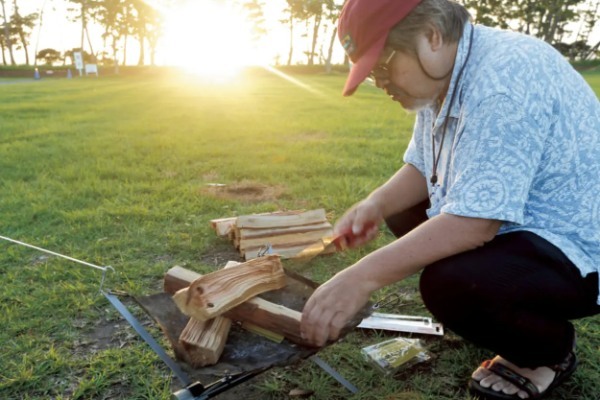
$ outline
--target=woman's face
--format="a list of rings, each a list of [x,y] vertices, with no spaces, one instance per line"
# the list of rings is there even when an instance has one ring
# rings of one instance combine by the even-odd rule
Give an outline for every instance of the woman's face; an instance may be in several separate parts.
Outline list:
[[[376,67],[373,71],[372,76],[375,80],[376,86],[384,90],[393,100],[399,102],[406,110],[416,111],[442,100],[447,90],[451,77],[451,71],[454,59],[450,61],[447,56],[451,53],[439,51],[440,47],[433,46],[424,34],[418,38],[416,54],[409,54],[405,52],[384,50]],[[441,79],[433,78],[431,71],[448,71]]]

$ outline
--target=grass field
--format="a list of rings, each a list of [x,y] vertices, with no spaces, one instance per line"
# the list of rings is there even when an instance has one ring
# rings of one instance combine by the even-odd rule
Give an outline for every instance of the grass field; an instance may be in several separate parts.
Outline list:
[[[373,88],[362,88],[358,97],[340,97],[344,76],[296,75],[294,83],[271,74],[256,71],[226,84],[213,84],[188,75],[163,75],[124,78],[29,80],[0,85],[0,234],[96,264],[113,266],[116,272],[108,275],[107,287],[137,295],[160,292],[164,272],[176,264],[205,273],[223,265],[231,244],[216,237],[209,224],[209,219],[284,209],[326,208],[332,221],[385,180],[401,165],[401,157],[409,139],[414,118]],[[0,240],[0,399],[166,399],[179,382],[98,292],[100,271]],[[238,399],[285,399],[292,388],[314,390],[314,399],[466,399],[467,376],[488,354],[448,332],[443,338],[421,337],[434,357],[431,362],[386,378],[361,359],[360,348],[396,335],[357,331],[319,354],[361,390],[354,397],[310,361],[269,371],[237,389]],[[581,366],[569,382],[556,391],[552,399],[597,400],[600,383],[600,316],[577,321]],[[321,283],[377,246],[391,241],[391,236],[385,232],[367,248],[313,260],[308,276]],[[376,294],[374,300],[394,290],[402,291],[406,305],[385,311],[426,316],[414,277]],[[585,75],[600,97],[600,72]],[[210,183],[226,183],[223,189],[211,188]],[[158,330],[149,326],[156,338],[162,338]]]

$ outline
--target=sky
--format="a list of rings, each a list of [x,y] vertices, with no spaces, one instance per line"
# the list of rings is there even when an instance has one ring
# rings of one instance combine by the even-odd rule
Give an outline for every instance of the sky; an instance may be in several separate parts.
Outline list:
[[[265,20],[273,22],[266,27],[270,32],[268,42],[252,43],[241,42],[245,50],[240,50],[240,39],[247,35],[249,28],[247,22],[235,17],[235,13],[222,6],[211,7],[215,2],[219,5],[232,3],[225,0],[216,1],[208,0],[177,0],[179,7],[172,7],[162,10],[166,13],[167,25],[164,40],[160,42],[156,62],[162,65],[169,64],[172,59],[177,64],[190,61],[193,57],[186,53],[202,51],[206,41],[215,42],[215,36],[240,52],[250,51],[254,54],[244,54],[247,58],[259,60],[263,63],[272,63],[278,53],[282,62],[287,60],[289,37],[287,27],[278,22],[281,18],[281,10],[285,8],[285,0],[265,0]],[[20,14],[40,11],[44,5],[44,9],[41,30],[36,28],[31,36],[30,57],[36,49],[53,48],[62,51],[80,46],[81,40],[80,24],[68,21],[66,16],[74,14],[67,9],[73,7],[64,0],[20,0]],[[98,51],[102,45],[100,37],[102,30],[98,27],[89,26],[94,51]],[[137,62],[138,55],[134,40],[130,40],[128,50],[128,64]],[[296,38],[299,57],[305,48],[300,42],[302,38]],[[340,47],[335,53],[341,62],[343,58],[343,53]],[[160,6],[160,0],[147,0],[148,3]],[[234,25],[244,25],[241,29],[231,32]],[[86,51],[90,50],[85,43]],[[207,29],[201,29],[203,25]]]
[[[230,63],[238,63],[241,57],[249,64],[260,63],[273,63],[278,54],[281,63],[286,63],[289,38],[287,27],[278,22],[282,18],[281,11],[285,6],[285,0],[265,0],[265,19],[272,22],[266,27],[271,33],[260,43],[251,43],[248,39],[249,25],[239,17],[235,19],[235,12],[221,5],[231,3],[226,0],[178,0],[177,6],[162,10],[167,14],[167,25],[164,39],[160,42],[156,61],[159,65],[178,64],[206,64],[205,60],[199,58],[199,54],[217,53],[215,57]],[[35,49],[53,48],[62,51],[80,46],[81,37],[80,24],[68,21],[66,16],[74,14],[67,9],[72,6],[64,0],[19,0],[21,14],[40,11],[44,5],[42,27],[35,29],[31,37],[29,52],[32,59]],[[305,62],[306,58],[302,53],[308,46],[307,41],[299,36],[295,38],[296,48],[296,62],[300,61]],[[95,52],[99,50],[102,44],[100,39],[101,31],[99,27],[89,26]],[[132,39],[128,48],[128,63],[136,63],[139,55]],[[335,45],[334,62],[341,62],[343,57],[340,45]],[[597,25],[592,37],[593,44],[600,40],[600,24]],[[17,62],[25,62],[21,51],[16,51]],[[160,0],[146,0],[150,4],[160,5]],[[302,33],[298,27],[298,36]],[[87,43],[86,50],[90,51]],[[221,68],[221,64],[214,67]]]

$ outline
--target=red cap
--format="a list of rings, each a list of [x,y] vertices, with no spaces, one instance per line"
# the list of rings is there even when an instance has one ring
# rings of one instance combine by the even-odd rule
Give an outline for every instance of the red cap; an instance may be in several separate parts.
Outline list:
[[[353,63],[343,91],[344,97],[353,94],[356,89],[367,77],[376,64],[385,45],[390,29],[404,18],[419,4],[422,0],[348,0],[341,12],[338,25],[338,34],[342,45]]]

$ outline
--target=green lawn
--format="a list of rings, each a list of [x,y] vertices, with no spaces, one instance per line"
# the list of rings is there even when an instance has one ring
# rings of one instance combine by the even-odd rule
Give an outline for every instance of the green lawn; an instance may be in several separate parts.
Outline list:
[[[295,75],[292,82],[265,72],[255,71],[225,84],[211,83],[189,75],[161,74],[123,78],[26,80],[0,85],[0,234],[102,266],[112,265],[117,273],[109,274],[107,287],[138,295],[159,292],[165,271],[176,264],[205,273],[219,267],[219,257],[229,250],[229,243],[216,237],[208,225],[211,219],[273,210],[325,208],[333,222],[349,207],[387,179],[401,164],[401,157],[409,139],[414,118],[373,87],[360,88],[360,95],[345,99],[340,95],[344,76]],[[0,240],[0,399],[165,399],[178,384],[168,370],[99,293],[99,271]],[[487,354],[448,332],[443,338],[422,338],[434,356],[431,363],[386,379],[361,359],[360,348],[394,335],[356,331],[320,354],[362,391],[352,399],[465,399],[467,376]],[[297,387],[314,390],[316,399],[348,398],[348,392],[315,365],[307,361],[290,368],[276,368],[244,385],[246,398],[286,398],[290,389]],[[573,379],[556,391],[554,398],[596,399],[600,382],[600,317],[578,321],[581,365]],[[309,276],[320,282],[392,237],[385,233],[368,248],[314,260]],[[402,289],[409,305],[387,311],[405,314],[427,315],[417,292],[416,277],[387,290]],[[586,75],[600,96],[600,73]],[[225,183],[226,189],[216,192],[208,183]]]

